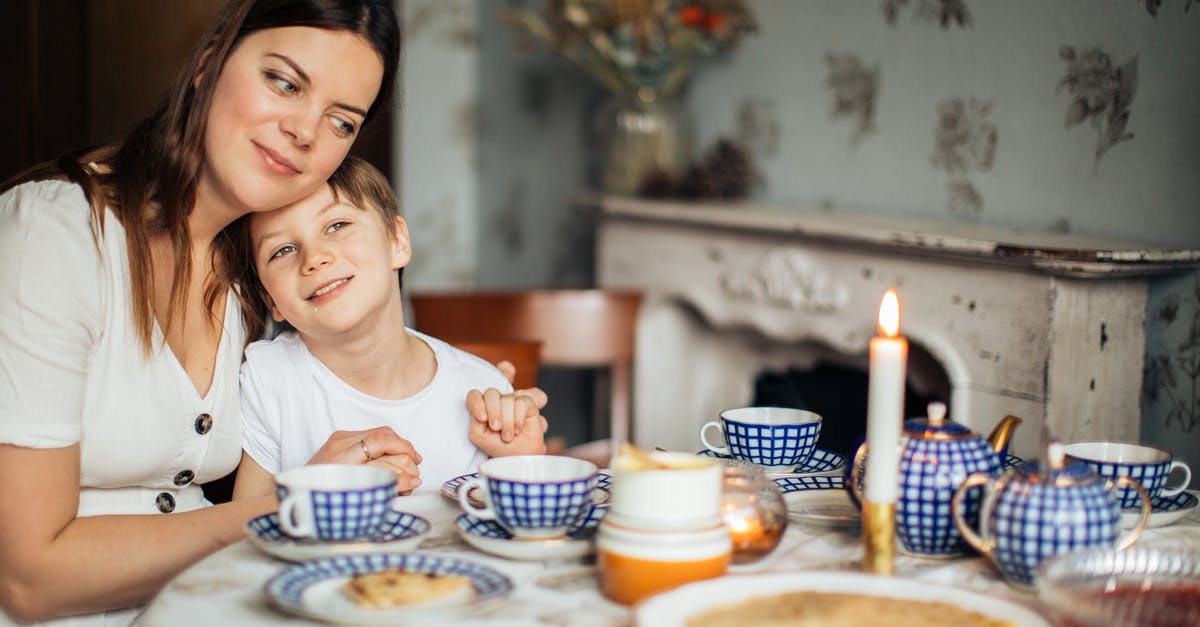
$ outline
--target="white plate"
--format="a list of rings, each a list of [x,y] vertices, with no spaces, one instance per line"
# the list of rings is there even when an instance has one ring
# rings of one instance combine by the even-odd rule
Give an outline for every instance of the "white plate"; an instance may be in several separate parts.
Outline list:
[[[247,524],[250,541],[259,549],[278,558],[291,561],[298,561],[351,554],[392,552],[396,553],[410,550],[415,547],[429,530],[431,526],[428,520],[413,514],[392,510],[386,514],[383,526],[370,536],[359,541],[339,542],[324,542],[290,537],[280,528],[276,512],[257,517]]]
[[[1185,491],[1176,495],[1167,497],[1157,497],[1152,499],[1152,512],[1147,526],[1151,528],[1169,525],[1195,511],[1200,501],[1195,494]],[[1142,514],[1141,509],[1122,509],[1121,522],[1123,528],[1128,529],[1135,527],[1140,521]]]
[[[817,474],[842,473],[846,465],[846,458],[841,454],[823,449],[817,448],[806,462],[790,470],[790,474]],[[720,459],[730,459],[730,455],[719,454],[709,450],[703,450],[696,453],[701,456],[712,457]],[[763,468],[767,474],[773,474],[783,472],[779,470]]]
[[[568,560],[585,557],[594,551],[594,538],[598,524],[607,509],[597,507],[592,509],[586,522],[562,538],[542,540],[518,540],[495,521],[479,519],[469,514],[462,514],[456,518],[455,524],[464,540],[478,550],[509,559],[528,561]]]
[[[592,493],[593,504],[597,506],[607,506],[611,498],[610,486],[611,482],[611,475],[602,471],[597,474],[597,484]],[[471,473],[456,477],[447,481],[442,486],[440,494],[456,502],[458,501],[458,489],[467,481],[477,477],[479,473]],[[476,506],[483,506],[482,501],[475,495],[473,489],[470,499]]]
[[[756,597],[799,591],[846,592],[893,598],[945,602],[999,620],[1007,621],[1019,627],[1051,627],[1050,623],[1028,608],[1012,602],[981,593],[934,583],[896,577],[884,577],[857,573],[815,572],[756,575],[731,575],[686,585],[652,597],[635,607],[636,624],[642,627],[673,627],[685,625],[688,619],[715,607],[738,603]],[[872,621],[886,625],[886,617],[870,617]]]
[[[268,580],[264,586],[264,593],[279,608],[298,615],[332,622],[381,624],[436,624],[452,620],[495,604],[512,592],[513,584],[508,577],[482,564],[455,558],[418,553],[382,554],[350,555],[308,561],[290,566]],[[474,590],[470,598],[446,597],[425,603],[385,609],[375,609],[360,606],[342,592],[342,586],[355,574],[381,571],[394,568],[421,573],[462,575],[470,579]]]
[[[809,475],[783,477],[773,479],[783,492],[786,505],[788,518],[796,522],[830,526],[851,526],[860,524],[860,513],[845,489],[844,478],[840,476],[814,476]]]

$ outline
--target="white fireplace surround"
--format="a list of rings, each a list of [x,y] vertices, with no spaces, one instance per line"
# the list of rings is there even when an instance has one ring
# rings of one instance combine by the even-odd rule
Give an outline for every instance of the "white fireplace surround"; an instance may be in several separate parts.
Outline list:
[[[1022,457],[1039,457],[1044,425],[1060,440],[1103,439],[1138,440],[1148,275],[1200,266],[1200,251],[1168,249],[1075,236],[824,212],[784,211],[761,207],[669,203],[607,197],[586,202],[599,213],[598,272],[600,287],[641,289],[646,295],[639,323],[634,379],[633,432],[636,444],[698,451],[700,426],[724,409],[749,403],[755,376],[766,368],[810,368],[821,360],[864,367],[882,293],[894,286],[901,297],[902,334],[932,355],[950,383],[951,418],[985,434],[1007,414],[1024,418],[1011,450]],[[910,363],[910,382],[920,390],[928,373]]]

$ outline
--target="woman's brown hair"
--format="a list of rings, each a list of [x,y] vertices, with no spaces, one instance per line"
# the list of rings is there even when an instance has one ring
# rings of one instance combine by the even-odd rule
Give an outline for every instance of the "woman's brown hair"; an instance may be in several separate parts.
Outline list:
[[[80,185],[91,207],[91,225],[98,242],[103,232],[105,208],[113,212],[126,232],[132,287],[133,322],[144,350],[149,354],[154,323],[151,300],[153,279],[149,243],[152,236],[164,234],[170,238],[174,256],[174,271],[169,307],[183,311],[192,270],[188,220],[195,203],[195,194],[204,158],[204,138],[213,92],[228,56],[246,36],[260,30],[291,26],[304,26],[351,32],[363,38],[379,55],[385,67],[380,89],[366,116],[369,122],[391,95],[399,56],[400,36],[398,22],[389,0],[231,0],[212,21],[173,83],[166,101],[155,113],[141,122],[119,143],[83,150],[32,168],[0,184],[0,194],[23,182],[64,178]],[[225,231],[213,242],[212,263],[216,272],[205,287],[205,303],[209,311],[236,279],[239,251]],[[248,303],[238,295],[244,308]]]

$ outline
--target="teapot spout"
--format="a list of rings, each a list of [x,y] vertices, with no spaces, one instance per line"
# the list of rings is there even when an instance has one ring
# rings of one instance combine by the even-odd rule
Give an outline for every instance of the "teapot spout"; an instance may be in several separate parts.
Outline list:
[[[1022,418],[1012,415],[1007,415],[1003,419],[993,430],[987,439],[994,452],[1002,457],[1006,454],[1007,450],[1012,434],[1019,425],[1023,422]]]

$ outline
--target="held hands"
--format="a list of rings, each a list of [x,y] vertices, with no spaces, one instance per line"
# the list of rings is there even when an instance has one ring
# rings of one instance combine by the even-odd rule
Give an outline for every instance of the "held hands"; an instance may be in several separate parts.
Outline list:
[[[390,427],[382,426],[366,430],[346,431],[335,431],[307,463],[367,464],[387,469],[397,476],[400,495],[408,494],[422,483],[417,466],[423,459],[410,442],[402,438]]]
[[[510,394],[503,394],[493,387],[483,391],[473,390],[468,393],[467,402],[468,411],[474,419],[470,428],[470,441],[490,456],[525,454],[541,454],[545,452],[544,435],[548,423],[539,411],[547,404],[548,396],[538,388],[517,390]],[[496,367],[511,381],[515,375],[515,369],[509,361],[500,361]]]

